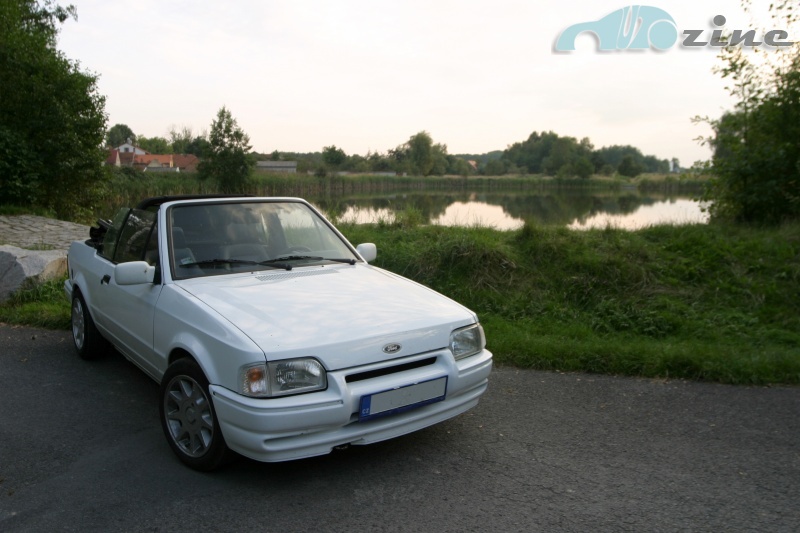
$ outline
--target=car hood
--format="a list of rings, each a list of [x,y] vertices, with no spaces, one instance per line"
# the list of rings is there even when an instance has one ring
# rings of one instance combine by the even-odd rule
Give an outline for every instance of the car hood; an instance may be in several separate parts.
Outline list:
[[[297,268],[291,271],[268,270],[249,274],[198,278],[179,282],[181,287],[213,309],[256,343],[270,360],[309,356],[317,357],[330,371],[426,352],[447,347],[451,330],[476,322],[476,316],[472,312],[446,297],[414,282],[375,267],[359,263],[355,265],[328,265]],[[384,353],[383,348],[390,344],[400,345],[400,349]]]

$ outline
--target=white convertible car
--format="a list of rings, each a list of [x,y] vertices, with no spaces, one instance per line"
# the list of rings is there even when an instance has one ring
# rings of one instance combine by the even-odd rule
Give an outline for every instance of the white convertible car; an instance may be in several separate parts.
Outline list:
[[[91,359],[109,351],[111,345],[160,384],[160,418],[167,441],[179,458],[192,469],[214,470],[232,451],[259,461],[282,461],[327,454],[335,447],[366,444],[406,434],[455,416],[476,405],[486,389],[493,356],[486,348],[483,330],[473,312],[424,286],[368,264],[377,257],[375,244],[352,245],[305,200],[291,198],[217,197],[152,197],[92,229],[90,240],[72,243],[68,255],[69,275],[64,287],[70,302],[75,349],[82,358]]]

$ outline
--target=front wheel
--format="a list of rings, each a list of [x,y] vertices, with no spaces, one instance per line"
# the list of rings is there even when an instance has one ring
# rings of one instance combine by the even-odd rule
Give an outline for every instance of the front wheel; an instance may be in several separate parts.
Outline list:
[[[183,463],[196,470],[212,471],[222,464],[230,454],[221,432],[210,396],[208,382],[202,370],[196,362],[189,358],[183,358],[170,365],[162,380],[160,390],[160,416],[163,430],[171,448]]]
[[[99,357],[109,348],[108,344],[96,328],[90,313],[82,296],[78,292],[72,297],[71,316],[71,322],[74,345],[78,354],[82,359],[89,360],[95,359]]]

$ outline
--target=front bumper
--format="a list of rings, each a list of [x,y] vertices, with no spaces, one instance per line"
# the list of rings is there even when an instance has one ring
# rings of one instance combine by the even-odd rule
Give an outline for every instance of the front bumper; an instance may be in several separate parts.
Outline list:
[[[492,355],[488,350],[456,362],[448,350],[442,350],[393,361],[328,373],[328,390],[282,398],[258,399],[243,396],[216,385],[209,386],[224,439],[231,449],[245,456],[259,461],[272,462],[291,460],[327,454],[336,446],[369,444],[409,433],[451,418],[475,406],[487,387],[492,365]],[[362,422],[358,417],[360,398],[365,396],[445,376],[448,380],[445,400],[424,406]],[[348,376],[434,358],[434,362],[420,367],[361,380],[348,382]]]

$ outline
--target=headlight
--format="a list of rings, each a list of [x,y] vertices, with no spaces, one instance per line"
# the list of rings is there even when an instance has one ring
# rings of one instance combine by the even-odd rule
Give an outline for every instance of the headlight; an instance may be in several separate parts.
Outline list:
[[[450,336],[449,347],[456,360],[462,359],[479,353],[485,347],[485,340],[483,330],[481,324],[475,324],[464,328],[453,331]]]
[[[244,367],[240,370],[241,393],[247,396],[262,397],[275,397],[326,389],[327,385],[326,373],[321,364],[316,359],[310,358],[296,359],[257,364]]]

